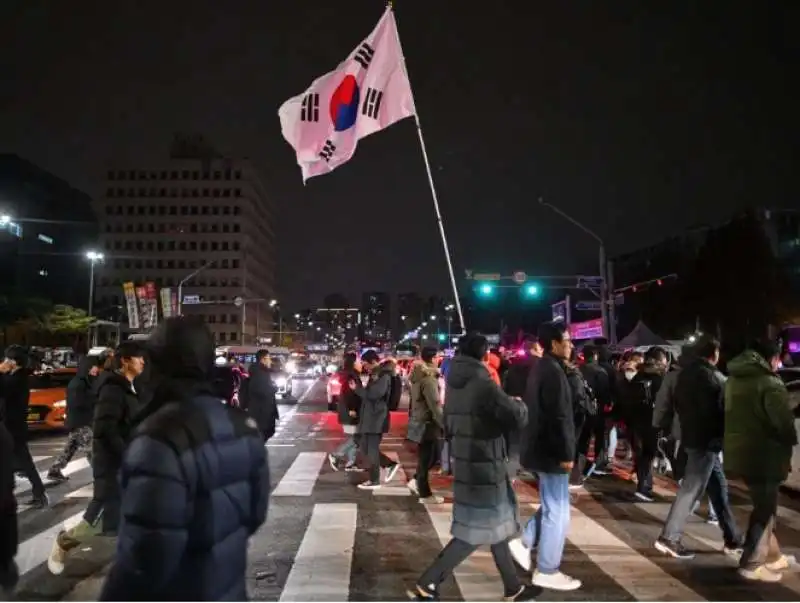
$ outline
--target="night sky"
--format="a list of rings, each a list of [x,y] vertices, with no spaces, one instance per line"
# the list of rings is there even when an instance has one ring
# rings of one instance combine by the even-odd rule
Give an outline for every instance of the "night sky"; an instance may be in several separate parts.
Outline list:
[[[798,137],[797,102],[789,83],[796,79],[800,2],[621,1],[477,2],[398,0],[394,6],[459,278],[465,268],[506,273],[521,268],[532,274],[562,274],[593,266],[594,242],[535,201],[540,194],[595,230],[614,253],[653,243],[690,225],[721,220],[745,206],[796,207],[798,187],[791,154]],[[355,302],[361,290],[448,292],[447,274],[413,121],[409,119],[363,141],[350,163],[303,186],[292,150],[280,135],[277,107],[343,60],[377,22],[385,6],[380,0],[231,1],[5,0],[0,9],[0,149],[21,155],[96,196],[107,167],[146,168],[150,157],[157,166],[175,131],[203,132],[223,153],[253,158],[279,211],[280,295],[292,307],[320,304],[325,293],[341,291]]]

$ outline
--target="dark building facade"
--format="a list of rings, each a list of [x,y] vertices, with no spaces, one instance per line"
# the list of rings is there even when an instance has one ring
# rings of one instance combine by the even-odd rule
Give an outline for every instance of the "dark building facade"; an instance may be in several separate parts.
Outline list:
[[[21,298],[36,298],[87,309],[89,296],[90,264],[85,253],[98,246],[98,228],[90,197],[59,178],[28,161],[12,154],[0,154],[0,273],[0,296]]]

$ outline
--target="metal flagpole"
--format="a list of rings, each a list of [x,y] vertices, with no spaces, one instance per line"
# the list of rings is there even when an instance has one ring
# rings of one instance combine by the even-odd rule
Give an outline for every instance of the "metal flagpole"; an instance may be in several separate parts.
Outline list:
[[[395,27],[398,47],[400,51],[403,69],[409,83],[409,88],[414,109],[414,118],[423,157],[432,198],[437,222],[444,250],[454,297],[454,301],[461,325],[462,334],[466,332],[466,325],[462,308],[459,297],[457,285],[448,243],[444,227],[437,194],[420,121],[406,64],[398,29]],[[389,0],[388,8],[393,11],[393,2]]]

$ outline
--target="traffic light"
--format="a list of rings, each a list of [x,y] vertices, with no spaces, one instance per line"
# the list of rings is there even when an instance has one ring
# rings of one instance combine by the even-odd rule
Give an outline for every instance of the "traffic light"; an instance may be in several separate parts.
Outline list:
[[[540,290],[538,285],[534,284],[526,284],[523,288],[524,295],[529,298],[534,298],[539,296]]]
[[[490,284],[484,283],[479,286],[478,290],[479,294],[483,297],[490,297],[494,291],[494,287]]]
[[[440,342],[444,342],[446,338],[445,334],[441,333],[438,334],[438,339]]]

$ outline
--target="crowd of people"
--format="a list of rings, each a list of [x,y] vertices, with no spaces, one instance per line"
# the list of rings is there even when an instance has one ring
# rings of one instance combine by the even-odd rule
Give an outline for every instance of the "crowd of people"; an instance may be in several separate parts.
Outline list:
[[[625,440],[634,463],[639,502],[653,502],[653,469],[668,470],[681,485],[655,547],[664,554],[687,560],[693,556],[680,542],[685,523],[706,493],[723,537],[722,552],[737,561],[742,578],[775,583],[797,560],[782,553],[775,537],[778,489],[787,476],[796,435],[786,387],[776,373],[779,349],[770,342],[756,342],[727,363],[727,378],[719,369],[720,344],[708,336],[684,347],[677,363],[660,347],[614,359],[605,346],[585,345],[578,355],[563,323],[544,323],[521,355],[490,349],[486,337],[472,332],[460,337],[455,356],[442,363],[437,349],[424,347],[408,372],[410,403],[407,438],[418,450],[416,473],[407,485],[425,505],[444,502],[431,488],[430,473],[437,462],[453,476],[452,539],[407,592],[413,600],[438,601],[440,584],[479,546],[489,546],[503,582],[505,601],[533,600],[543,589],[566,591],[581,588],[581,582],[559,570],[570,525],[570,493],[613,469],[620,441]],[[48,472],[49,479],[64,480],[63,468],[81,448],[90,456],[95,490],[81,523],[58,534],[47,564],[52,573],[62,573],[70,552],[94,534],[117,534],[117,557],[102,589],[101,600],[246,600],[247,541],[266,519],[270,484],[265,442],[274,432],[278,416],[269,355],[264,350],[246,371],[241,366],[234,394],[220,394],[214,380],[215,353],[212,335],[203,324],[186,317],[164,320],[145,344],[130,341],[96,358],[85,358],[67,393],[69,435],[64,451]],[[380,451],[402,389],[395,361],[369,349],[360,356],[348,353],[337,376],[342,387],[336,412],[345,437],[328,459],[333,470],[368,472],[358,489],[373,490],[392,480],[400,466]],[[49,504],[26,442],[25,418],[29,394],[24,349],[11,346],[0,367],[0,587],[11,591],[18,577],[14,559],[17,549],[15,472],[21,472],[32,482],[32,505]],[[540,501],[537,512],[522,526],[513,482],[520,476],[536,478]],[[728,478],[736,480],[752,497],[753,507],[746,530],[737,526],[728,501]],[[521,581],[515,564],[532,575]]]

